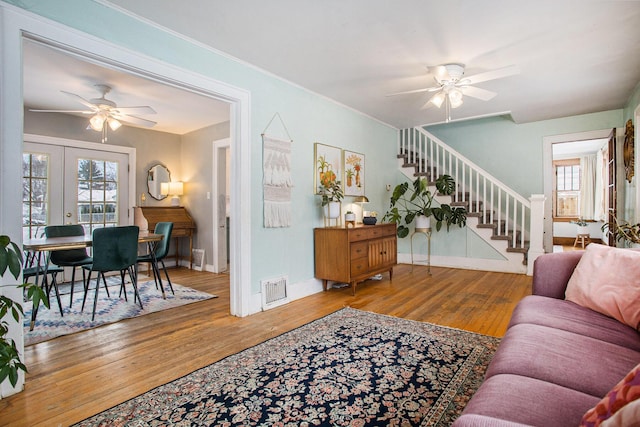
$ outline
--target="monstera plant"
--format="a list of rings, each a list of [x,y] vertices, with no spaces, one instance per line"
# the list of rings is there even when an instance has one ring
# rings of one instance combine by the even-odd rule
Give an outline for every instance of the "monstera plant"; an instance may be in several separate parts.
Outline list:
[[[20,322],[20,316],[24,314],[21,304],[4,295],[0,295],[0,384],[8,378],[12,386],[17,385],[19,370],[27,372],[27,368],[22,362],[15,341],[7,337],[9,330],[9,325],[6,318],[9,314],[14,318],[16,322]],[[17,280],[21,273],[23,262],[22,250],[6,235],[0,235],[0,277],[4,277],[7,271]],[[42,301],[45,306],[49,308],[49,302],[42,288],[34,284],[25,283],[19,286],[24,292],[27,299],[32,301],[35,307]],[[15,285],[2,285],[6,287]]]
[[[462,207],[453,207],[447,204],[432,205],[436,194],[429,191],[429,184],[426,178],[418,177],[410,187],[408,182],[401,183],[395,187],[391,198],[390,209],[384,216],[384,220],[398,224],[397,232],[398,238],[406,237],[409,233],[409,226],[418,216],[431,217],[435,220],[435,227],[438,232],[445,223],[448,231],[451,225],[466,226],[466,210]],[[452,195],[456,190],[455,180],[450,175],[442,175],[434,182],[438,193],[444,195]]]

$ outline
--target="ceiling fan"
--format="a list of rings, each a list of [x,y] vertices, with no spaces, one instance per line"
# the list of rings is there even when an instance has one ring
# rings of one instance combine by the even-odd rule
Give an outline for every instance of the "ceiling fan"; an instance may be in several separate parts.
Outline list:
[[[434,105],[439,109],[444,102],[447,110],[447,121],[450,121],[450,108],[459,108],[463,103],[463,96],[468,96],[482,100],[487,101],[498,95],[496,93],[488,90],[472,86],[471,85],[487,81],[511,76],[519,73],[519,69],[515,66],[511,66],[466,77],[464,77],[465,66],[462,64],[453,63],[451,64],[445,64],[430,68],[430,73],[433,74],[434,79],[437,84],[436,86],[400,92],[387,95],[392,96],[425,92],[436,92],[422,107],[422,109]]]
[[[96,83],[95,87],[101,92],[102,96],[88,100],[76,94],[64,91],[62,92],[78,101],[89,109],[83,110],[61,110],[39,109],[29,109],[33,112],[49,112],[91,115],[89,122],[89,128],[103,133],[103,142],[106,142],[106,134],[107,126],[113,131],[117,130],[122,124],[121,122],[133,124],[146,127],[153,127],[156,122],[138,117],[136,115],[156,114],[156,110],[149,106],[118,107],[115,102],[105,98],[111,90],[111,86]]]

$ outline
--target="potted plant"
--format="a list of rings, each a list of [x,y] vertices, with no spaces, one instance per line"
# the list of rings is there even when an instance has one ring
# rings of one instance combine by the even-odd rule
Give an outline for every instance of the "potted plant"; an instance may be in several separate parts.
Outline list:
[[[600,230],[608,234],[613,234],[618,242],[627,242],[631,246],[635,246],[640,245],[640,223],[632,224],[622,220],[618,220],[615,216],[613,223],[604,223]]]
[[[355,213],[349,210],[345,214],[345,221],[349,222],[350,221],[354,221],[356,220],[356,216]]]
[[[569,222],[577,225],[577,233],[578,235],[585,234],[589,234],[587,226],[588,226],[588,224],[584,219],[580,218],[576,219],[578,220],[573,220]]]
[[[340,204],[344,197],[344,194],[339,181],[334,179],[329,181],[323,181],[319,188],[319,193],[321,196],[321,204],[324,209],[325,217],[332,218],[337,218],[340,214]]]
[[[462,207],[453,207],[447,204],[433,205],[435,194],[430,191],[427,179],[419,176],[410,187],[407,181],[395,187],[391,198],[390,209],[382,219],[399,224],[397,234],[401,239],[409,234],[408,226],[417,218],[421,216],[430,219],[432,216],[436,223],[435,227],[438,232],[445,223],[448,231],[452,224],[461,227],[466,226],[466,210]],[[434,183],[439,194],[450,195],[456,191],[456,185],[454,179],[448,175],[442,175]],[[422,223],[419,229],[426,226]]]
[[[17,384],[19,371],[27,372],[27,368],[22,362],[15,341],[7,337],[9,330],[9,325],[6,318],[10,313],[16,322],[20,322],[20,316],[24,314],[21,304],[4,295],[0,295],[0,383],[4,382],[7,377],[13,387]],[[16,280],[19,277],[22,269],[23,259],[21,249],[5,235],[0,235],[0,278],[5,276],[7,269]],[[33,301],[35,307],[42,301],[46,307],[49,307],[49,302],[43,289],[35,284],[30,284],[27,283],[17,286],[26,291],[26,298]],[[2,285],[5,286],[14,286],[12,285]]]

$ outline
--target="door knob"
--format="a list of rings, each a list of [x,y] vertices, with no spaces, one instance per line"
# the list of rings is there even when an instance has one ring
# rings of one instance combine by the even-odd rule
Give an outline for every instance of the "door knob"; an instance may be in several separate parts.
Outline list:
[[[71,214],[73,213],[69,212],[67,214],[66,212],[66,217],[69,218],[73,215]]]

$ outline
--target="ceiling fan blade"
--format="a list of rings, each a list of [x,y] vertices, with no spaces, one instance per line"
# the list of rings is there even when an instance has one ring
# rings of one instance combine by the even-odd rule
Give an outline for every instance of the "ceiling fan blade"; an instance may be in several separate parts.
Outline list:
[[[135,106],[133,107],[116,107],[111,109],[112,112],[117,112],[118,114],[122,114],[126,115],[131,114],[141,115],[152,114],[156,114],[156,111],[152,107],[148,106]]]
[[[439,87],[433,87],[418,89],[400,92],[388,94],[385,96],[389,97],[393,96],[409,94],[427,92],[431,92],[436,91],[441,89],[441,87],[437,86]]]
[[[64,91],[60,91],[72,97],[82,104],[84,105],[92,110],[92,112],[96,112],[100,109],[98,107],[82,97],[76,94]]]
[[[466,85],[475,84],[491,80],[507,77],[513,75],[520,74],[520,69],[516,65],[507,67],[474,75],[472,76],[466,77],[460,82]]]
[[[118,114],[114,113],[110,115],[116,119],[123,122],[143,126],[148,127],[152,127],[156,125],[156,122],[125,114]]]
[[[87,114],[87,115],[96,113],[94,111],[80,110],[59,110],[39,109],[29,109],[30,112],[43,112],[62,113],[66,113],[83,114]]]
[[[496,93],[485,89],[469,86],[462,86],[461,89],[464,95],[476,98],[485,101],[487,101],[493,98],[497,95]]]

